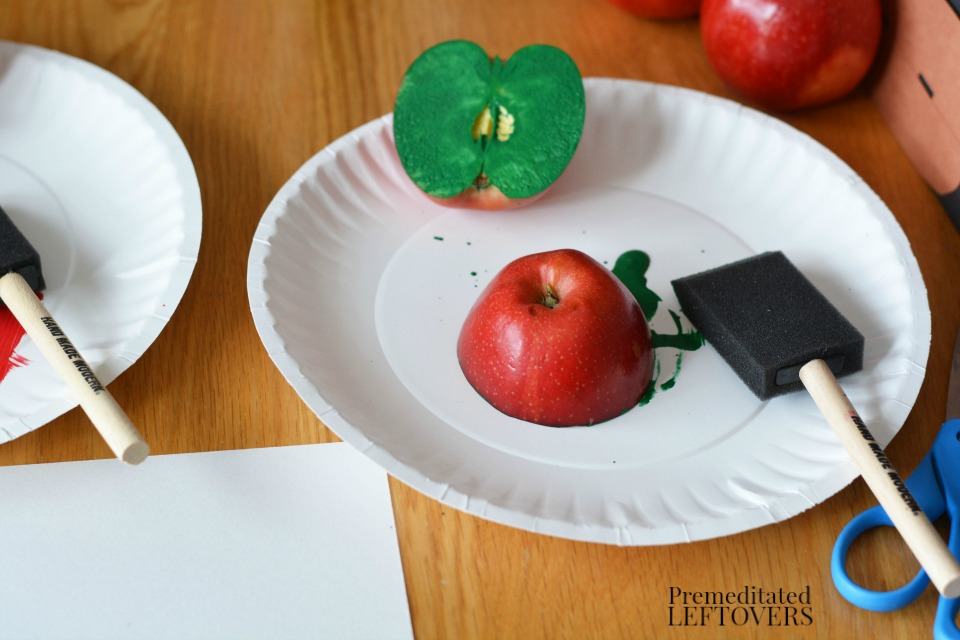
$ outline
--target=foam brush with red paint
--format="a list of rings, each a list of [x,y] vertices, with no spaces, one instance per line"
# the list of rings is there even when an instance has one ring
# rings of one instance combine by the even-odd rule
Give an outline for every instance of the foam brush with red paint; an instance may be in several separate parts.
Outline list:
[[[23,328],[7,307],[0,305],[0,383],[4,380],[12,369],[28,365],[30,360],[15,351],[24,336]],[[41,299],[43,295],[37,294]]]
[[[41,301],[40,295],[45,287],[39,254],[4,211],[0,209],[0,300],[12,314],[22,329],[32,340],[49,363],[67,384],[110,448],[119,459],[130,464],[138,464],[147,457],[150,450],[135,427]],[[23,334],[17,331],[2,334],[16,337],[16,341],[9,347],[10,354]],[[13,365],[5,363],[7,369]]]

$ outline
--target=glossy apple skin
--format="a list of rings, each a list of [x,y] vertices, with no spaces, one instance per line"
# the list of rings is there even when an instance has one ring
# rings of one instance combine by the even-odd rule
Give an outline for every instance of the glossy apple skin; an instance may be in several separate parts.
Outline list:
[[[578,250],[564,249],[520,257],[506,266],[487,286],[465,319],[458,341],[457,356],[467,380],[490,404],[507,415],[543,425],[560,427],[595,424],[618,416],[635,405],[652,378],[653,354],[650,333],[641,309],[633,295],[609,270]],[[547,285],[555,292],[558,303],[552,309],[543,303]]]
[[[617,5],[638,16],[646,18],[663,19],[677,19],[695,16],[699,11],[701,0],[610,0],[613,4]]]
[[[868,70],[875,56],[881,31],[881,0],[704,0],[701,9],[701,33],[707,55],[717,72],[729,85],[754,102],[773,109],[790,110],[826,103],[846,95],[858,84]]]

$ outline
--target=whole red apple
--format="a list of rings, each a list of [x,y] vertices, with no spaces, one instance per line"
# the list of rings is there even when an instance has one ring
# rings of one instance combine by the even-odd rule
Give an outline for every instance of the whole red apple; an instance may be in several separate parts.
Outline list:
[[[611,0],[612,3],[625,9],[636,15],[646,18],[657,18],[672,19],[692,17],[697,14],[700,7],[701,0]]]
[[[460,365],[468,381],[492,406],[512,417],[549,426],[591,425],[616,417],[637,403],[652,376],[653,356],[650,333],[640,306],[632,294],[610,271],[585,254],[570,248],[525,256],[505,266],[482,293],[465,320],[458,341],[457,352]]]
[[[723,79],[746,97],[764,106],[785,111],[829,102],[850,92],[866,74],[876,53],[881,29],[881,0],[704,0],[701,9],[701,33],[708,58]]]

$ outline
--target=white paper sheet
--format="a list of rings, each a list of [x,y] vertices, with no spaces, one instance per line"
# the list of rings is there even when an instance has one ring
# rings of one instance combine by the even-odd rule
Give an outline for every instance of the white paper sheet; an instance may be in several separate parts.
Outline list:
[[[405,588],[385,473],[346,444],[329,444],[152,457],[135,469],[110,460],[0,468],[0,638],[16,640],[171,638],[200,639],[412,638]]]

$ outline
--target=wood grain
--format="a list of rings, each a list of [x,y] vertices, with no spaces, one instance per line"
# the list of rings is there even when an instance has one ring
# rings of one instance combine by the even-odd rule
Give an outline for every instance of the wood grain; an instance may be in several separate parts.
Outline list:
[[[695,21],[659,23],[636,20],[600,0],[374,1],[225,0],[113,2],[5,0],[0,6],[0,37],[60,50],[98,64],[130,82],[165,113],[183,138],[197,168],[204,206],[203,240],[198,267],[181,306],[153,347],[110,388],[158,454],[331,441],[337,439],[299,400],[267,358],[255,332],[245,297],[245,263],[252,233],[270,198],[304,160],[340,135],[392,108],[393,93],[408,63],[428,44],[463,36],[504,55],[529,42],[551,42],[573,54],[585,75],[635,78],[682,85],[725,96],[729,94],[705,60]],[[395,481],[391,484],[413,621],[418,638],[632,638],[733,637],[924,637],[930,633],[936,601],[932,588],[915,604],[895,614],[868,613],[846,603],[833,588],[827,564],[836,534],[852,515],[875,503],[859,480],[826,503],[784,523],[722,539],[668,547],[627,549],[550,539],[486,522],[443,507]],[[960,316],[956,279],[960,271],[960,238],[893,139],[869,100],[862,93],[836,105],[784,117],[788,122],[817,138],[852,166],[894,211],[912,243],[927,285],[933,318],[933,339],[927,378],[915,407],[888,454],[902,470],[911,471],[928,448],[943,418],[949,357]],[[812,587],[814,625],[802,628],[732,627],[701,629],[667,628],[667,589],[736,590],[746,584],[794,589]],[[76,409],[38,431],[0,447],[1,465],[109,457],[109,452]],[[850,572],[869,586],[890,588],[905,580],[917,568],[896,536],[883,530],[853,549]]]

